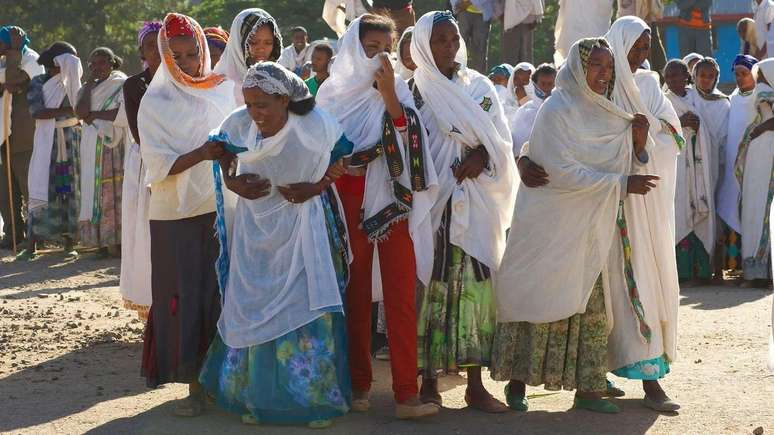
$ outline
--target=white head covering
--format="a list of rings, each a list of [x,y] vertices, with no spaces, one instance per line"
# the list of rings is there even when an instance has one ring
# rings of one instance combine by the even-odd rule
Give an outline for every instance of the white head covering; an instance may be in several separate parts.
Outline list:
[[[316,99],[319,106],[334,115],[342,125],[345,135],[354,145],[354,153],[371,148],[382,140],[385,111],[385,106],[382,96],[373,86],[375,73],[381,66],[380,54],[368,59],[358,35],[361,16],[352,22],[340,40],[336,60],[331,67],[330,77],[320,86]],[[432,228],[430,217],[430,210],[435,201],[437,181],[436,174],[427,144],[424,127],[420,126],[418,131],[422,136],[426,191],[413,191],[413,202],[408,213],[409,229],[414,244],[418,278],[427,285],[432,272],[433,254]],[[410,164],[407,153],[401,145],[398,149],[404,162],[402,173],[397,177],[392,179],[385,157],[378,158],[367,164],[365,193],[363,203],[363,222],[375,217],[387,207],[396,203],[394,182],[412,191],[413,189],[409,174]],[[405,111],[416,111],[414,99],[406,83],[396,76],[395,92]],[[395,137],[400,144],[404,143],[400,134]],[[369,236],[376,235],[377,239],[385,235],[372,232]],[[381,226],[380,231],[389,227]]]
[[[514,67],[510,78],[509,79],[507,88],[508,90],[508,99],[503,103],[513,107],[514,110],[525,104],[530,100],[535,99],[535,94],[534,83],[530,79],[525,87],[524,86],[527,96],[520,101],[516,101],[515,87],[514,83],[515,77],[517,71],[530,71],[530,76],[535,73],[536,68],[530,62],[521,62]]]
[[[631,128],[632,116],[604,96],[593,92],[587,84],[585,62],[594,47],[604,43],[603,39],[581,39],[571,47],[566,63],[558,73],[556,87],[539,111],[529,144],[529,158],[544,167],[551,177],[548,184],[538,189],[519,189],[512,223],[512,227],[503,261],[495,280],[498,305],[498,322],[525,321],[535,323],[544,323],[566,319],[577,313],[583,313],[595,282],[606,265],[616,233],[616,219],[619,199],[631,166],[632,143]]]
[[[510,134],[499,104],[492,84],[487,78],[460,63],[456,78],[451,80],[438,69],[431,52],[430,40],[436,21],[448,21],[457,24],[446,12],[428,12],[417,21],[411,43],[412,57],[418,67],[413,78],[424,102],[423,114],[432,113],[433,120],[424,115],[428,123],[433,121],[440,132],[432,141],[435,165],[439,170],[440,198],[433,210],[434,229],[439,225],[448,198],[452,198],[453,217],[450,232],[451,242],[482,263],[493,269],[499,266],[505,246],[505,235],[512,215],[517,186],[517,178]],[[455,159],[462,159],[464,150],[483,146],[489,154],[490,169],[475,179],[466,179],[459,185],[454,178],[451,167]],[[475,101],[465,89],[470,86],[483,86],[484,101]],[[461,43],[457,59],[464,59],[465,46]],[[499,114],[502,118],[499,122],[503,128],[498,128],[493,117]],[[489,98],[489,109],[483,107]]]
[[[189,77],[176,65],[168,46],[165,27],[160,32],[158,42],[162,62],[141,102],[138,114],[142,158],[147,167],[146,184],[158,183],[169,176],[169,172],[178,157],[199,147],[207,141],[209,134],[235,107],[233,83],[211,72],[209,49],[201,27],[193,18],[178,15],[189,22],[200,50],[201,72],[199,77]],[[214,193],[210,162],[202,162],[176,176],[176,181],[179,206],[178,213],[185,215],[201,207]]]
[[[49,119],[36,119],[33,143],[33,152],[30,162],[28,181],[29,197],[29,209],[32,210],[48,203],[48,194],[51,154],[55,139],[57,120],[53,118]],[[43,100],[46,108],[59,108],[66,96],[72,105],[75,105],[81,86],[81,79],[83,71],[80,59],[75,54],[65,53],[54,57],[54,64],[60,67],[60,73],[48,79],[43,86]],[[77,125],[77,119],[72,119],[69,126]],[[63,141],[65,137],[57,137],[56,140]]]
[[[272,16],[262,9],[256,8],[242,10],[234,19],[230,29],[230,36],[223,54],[214,71],[215,73],[224,75],[230,80],[234,82],[235,97],[237,105],[244,104],[241,86],[249,66],[246,61],[247,43],[251,34],[260,27],[267,24],[271,25],[274,33],[274,47],[271,61],[277,61],[282,47],[282,38],[279,32],[278,24]]]
[[[705,57],[700,54],[693,52],[685,56],[682,60],[684,63],[690,67],[690,62],[694,61],[695,60],[699,60]],[[691,72],[690,70],[689,73]]]
[[[402,55],[401,55],[403,47],[404,42],[407,38],[411,38],[414,28],[414,26],[409,26],[411,27],[406,28],[401,36],[397,45],[397,61],[395,71],[402,79],[408,81],[413,77],[413,71],[406,66],[403,62]]]

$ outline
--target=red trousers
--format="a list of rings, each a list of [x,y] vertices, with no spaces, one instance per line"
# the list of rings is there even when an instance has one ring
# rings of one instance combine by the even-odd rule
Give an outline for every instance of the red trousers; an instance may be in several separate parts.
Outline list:
[[[391,368],[393,393],[397,402],[403,402],[417,395],[417,332],[415,295],[416,269],[413,243],[409,233],[407,220],[392,225],[389,237],[378,244]],[[369,391],[372,383],[371,348],[371,324],[373,244],[369,242],[363,230],[359,228],[361,207],[363,200],[362,185],[365,177],[353,177],[344,175],[337,183],[347,222],[353,259],[351,266],[350,281],[346,291],[346,315],[348,335],[350,366],[353,390],[360,392]]]

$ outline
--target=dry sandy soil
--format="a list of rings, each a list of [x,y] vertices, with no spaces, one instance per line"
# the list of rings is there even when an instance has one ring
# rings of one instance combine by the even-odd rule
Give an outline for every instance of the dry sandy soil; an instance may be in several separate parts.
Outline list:
[[[139,375],[142,324],[132,312],[123,309],[118,289],[118,260],[94,260],[85,256],[74,262],[66,262],[61,254],[54,253],[28,263],[12,263],[6,250],[0,263],[0,433],[186,434],[209,433],[246,433],[279,434],[309,433],[310,429],[291,427],[246,427],[234,416],[212,408],[196,420],[173,417],[169,401],[184,396],[185,390],[180,384],[149,391]],[[771,291],[728,287],[707,287],[682,290],[680,322],[680,358],[663,384],[668,392],[684,406],[677,415],[660,415],[641,407],[641,385],[632,381],[617,381],[628,397],[617,401],[624,411],[614,416],[567,410],[572,406],[572,393],[545,394],[540,388],[531,389],[531,412],[492,416],[464,409],[464,377],[445,377],[442,383],[445,408],[438,417],[419,422],[397,422],[392,416],[388,365],[378,362],[371,414],[343,416],[327,434],[499,434],[526,433],[697,434],[752,433],[759,428],[774,434],[774,378],[764,368],[772,302]],[[488,388],[503,400],[503,384],[489,381]]]

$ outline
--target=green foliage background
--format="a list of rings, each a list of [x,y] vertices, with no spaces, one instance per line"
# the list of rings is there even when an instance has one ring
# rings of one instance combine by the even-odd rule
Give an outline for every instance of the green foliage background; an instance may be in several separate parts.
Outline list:
[[[285,30],[297,25],[304,25],[315,40],[323,37],[336,38],[321,17],[324,0],[76,0],[0,0],[0,25],[18,25],[26,30],[32,40],[32,47],[38,51],[54,41],[63,40],[70,42],[77,48],[81,57],[85,57],[95,47],[107,45],[126,60],[123,70],[129,73],[137,72],[141,69],[136,46],[136,31],[143,21],[162,18],[166,12],[175,11],[191,15],[203,26],[219,25],[228,30],[232,19],[242,9],[253,7],[264,8],[272,14]],[[535,37],[535,59],[537,63],[551,60],[553,51],[553,33],[559,0],[546,0],[546,17],[538,27]],[[500,62],[500,39],[502,27],[501,22],[493,22],[490,39],[489,60],[490,66]],[[445,9],[447,2],[443,0],[414,0],[414,7],[418,16],[430,10]]]

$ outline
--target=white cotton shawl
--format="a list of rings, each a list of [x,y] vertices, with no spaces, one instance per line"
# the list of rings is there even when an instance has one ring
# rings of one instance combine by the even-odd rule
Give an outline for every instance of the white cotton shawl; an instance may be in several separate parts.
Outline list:
[[[138,114],[142,159],[147,169],[146,184],[158,183],[169,176],[169,172],[177,158],[201,146],[207,141],[210,131],[219,125],[222,121],[235,107],[233,87],[233,82],[226,80],[215,86],[208,88],[196,88],[179,83],[173,76],[162,56],[162,62],[141,101]],[[201,162],[191,168],[176,175],[175,179],[179,205],[177,212],[183,216],[195,211],[214,196],[214,185],[212,179],[211,162]],[[200,48],[204,52],[202,56],[202,76],[211,74],[209,49],[205,42]],[[203,34],[197,35],[202,29],[196,24],[197,39],[203,39]],[[159,49],[163,57],[162,39],[159,37]]]
[[[227,136],[230,143],[248,149],[238,155],[238,174],[258,174],[271,182],[272,187],[269,195],[256,200],[238,198],[235,209],[227,210],[226,222],[233,221],[228,240],[230,265],[222,312],[218,325],[221,336],[228,346],[238,348],[258,345],[272,340],[309,323],[330,311],[341,311],[343,303],[331,252],[324,207],[320,195],[300,204],[293,204],[284,199],[276,187],[301,182],[315,182],[321,179],[329,166],[331,151],[341,134],[341,128],[335,119],[319,108],[302,117],[291,113],[284,127],[272,137],[262,138],[258,128],[245,108],[239,108],[230,115],[214,133]]]
[[[542,17],[544,12],[543,0],[505,0],[504,11],[504,30],[507,31],[516,26],[522,23],[531,16]]]
[[[413,58],[417,66],[414,78],[423,102],[422,115],[430,131],[431,153],[438,172],[440,192],[432,213],[433,228],[438,230],[445,209],[450,198],[452,211],[450,234],[450,243],[461,248],[464,252],[494,270],[499,267],[505,247],[505,237],[512,215],[518,181],[509,128],[493,86],[486,77],[462,64],[453,81],[443,75],[436,66],[430,47],[435,12],[429,12],[421,17],[416,24],[411,46]],[[462,160],[466,149],[484,146],[489,155],[489,168],[474,179],[466,179],[459,185],[450,168],[456,159]],[[460,52],[466,48],[461,44]]]
[[[5,138],[2,136],[7,133],[9,137],[12,133],[11,116],[11,104],[12,94],[5,89],[2,93],[2,105],[0,105],[0,144]],[[43,66],[36,63],[39,57],[38,53],[31,49],[27,48],[22,51],[20,66],[23,71],[27,74],[30,79],[45,72]],[[0,58],[0,84],[4,84],[6,80],[6,58],[4,56]],[[3,108],[8,106],[7,113],[3,112]],[[0,162],[5,157],[0,156]],[[5,130],[7,124],[8,131]]]
[[[296,52],[294,45],[289,46],[284,48],[281,53],[280,57],[276,62],[293,72],[294,72],[299,68],[303,67],[306,63],[311,61],[311,58],[314,47],[312,44],[308,44],[300,53]]]
[[[525,85],[526,96],[519,101],[516,100],[515,86],[514,81],[516,71],[529,71],[531,77],[537,69],[530,63],[526,62],[522,62],[513,67],[513,71],[508,81],[507,90],[507,98],[502,102],[506,107],[506,115],[511,110],[515,111],[516,110],[531,100],[536,99],[535,92],[535,86],[531,78],[526,86]]]
[[[721,157],[720,151],[722,150],[727,140],[730,105],[730,100],[726,97],[714,100],[709,100],[702,97],[696,89],[692,88],[687,91],[698,116],[701,118],[702,122],[706,122],[708,129],[708,133],[711,144],[709,148],[710,154],[710,172],[712,191],[713,193],[717,187],[720,179]],[[717,88],[713,90],[714,94],[724,95]],[[708,252],[711,252],[711,248],[707,248]]]
[[[665,354],[670,362],[677,356],[677,329],[680,286],[678,279],[674,242],[675,226],[674,200],[676,177],[676,163],[680,146],[672,131],[680,133],[681,123],[672,105],[661,90],[657,73],[639,69],[633,74],[626,56],[643,33],[650,29],[644,21],[634,16],[628,16],[617,19],[605,36],[615,56],[616,70],[616,84],[612,95],[615,103],[628,113],[641,113],[647,116],[651,125],[646,148],[649,156],[647,163],[634,165],[635,172],[660,176],[657,186],[646,195],[627,195],[624,201],[624,210],[631,249],[631,262],[645,321],[652,333],[649,342],[640,334],[638,317],[634,312],[624,272],[623,252],[620,237],[616,239],[608,267],[613,319],[613,328],[609,337],[608,356],[609,368],[615,369],[640,361],[656,358]]]
[[[758,46],[760,47],[765,43],[767,47],[767,56],[770,57],[774,54],[774,39],[772,33],[768,27],[774,20],[774,0],[762,0],[760,4],[754,6],[754,18]]]
[[[759,250],[761,243],[761,239],[764,235],[765,219],[769,211],[766,207],[768,200],[772,170],[774,163],[774,132],[767,131],[747,143],[744,154],[740,154],[736,163],[742,176],[741,185],[741,227],[742,257],[743,261],[756,260],[760,257]],[[774,92],[771,86],[764,83],[757,83],[755,100],[757,115],[754,124],[764,122],[774,117],[772,110],[771,96]],[[774,83],[774,59],[767,59],[755,65],[756,72],[763,75],[769,83]],[[750,271],[744,274],[749,275]]]
[[[92,219],[95,193],[96,165],[96,146],[98,141],[101,137],[104,147],[113,148],[124,142],[125,137],[130,136],[128,125],[124,127],[117,126],[114,122],[103,120],[94,120],[91,125],[83,123],[80,147],[80,206],[79,221],[87,221]],[[113,71],[108,78],[94,87],[91,94],[90,111],[112,110],[123,106],[123,96],[122,87],[127,77],[122,71]]]
[[[571,48],[566,64],[558,73],[555,89],[539,111],[529,144],[529,158],[543,167],[550,176],[549,184],[539,188],[519,188],[505,255],[495,280],[498,305],[498,322],[518,322],[546,323],[565,319],[584,312],[594,284],[607,264],[612,245],[617,236],[616,219],[618,203],[630,169],[632,156],[631,115],[603,96],[595,93],[588,87],[579,51],[579,42]],[[609,286],[605,285],[606,301],[609,302]],[[605,303],[609,314],[611,305]]]
[[[408,81],[413,77],[414,71],[408,68],[403,62],[401,52],[404,42],[406,38],[410,38],[414,30],[414,26],[409,26],[411,27],[406,28],[400,38],[397,45],[397,60],[395,64],[395,73],[399,75],[404,81]]]
[[[227,79],[233,82],[233,90],[235,103],[238,107],[244,104],[244,97],[242,93],[242,86],[249,67],[246,63],[244,52],[244,46],[245,42],[242,38],[242,25],[246,18],[254,14],[265,15],[270,18],[272,16],[261,8],[249,8],[242,11],[233,19],[229,34],[230,36],[223,54],[213,71],[214,73],[225,75]],[[294,68],[289,68],[292,72]]]
[[[331,75],[321,86],[316,97],[318,105],[333,115],[342,125],[345,135],[354,145],[354,153],[375,146],[381,140],[385,105],[380,93],[373,87],[374,75],[381,65],[379,57],[367,58],[359,38],[359,18],[352,22],[339,42],[339,49],[336,60],[331,68]],[[432,159],[426,157],[431,155],[427,138],[423,138],[427,191],[414,192],[412,208],[409,214],[409,229],[414,245],[418,277],[423,283],[428,284],[432,271],[433,260],[432,223],[430,219],[430,211],[436,199],[438,182]],[[367,165],[363,206],[363,221],[370,218],[395,201],[391,179],[385,158],[378,158]],[[400,103],[405,107],[416,110],[413,97],[406,83],[396,76],[395,90]],[[409,168],[408,155],[404,150],[401,135],[396,135],[405,168]],[[405,188],[410,186],[408,169],[404,169],[398,180]],[[412,55],[414,50],[412,38]]]
[[[325,0],[322,13],[322,18],[335,33],[340,38],[346,29],[346,13],[341,8],[342,2],[338,0]]]
[[[717,212],[719,216],[731,229],[740,234],[742,233],[739,208],[741,192],[741,187],[734,173],[734,167],[737,157],[738,150],[746,129],[755,120],[757,113],[755,104],[755,91],[745,96],[737,89],[731,94],[727,139],[725,145],[725,150],[721,181],[717,194]]]
[[[511,134],[513,142],[513,150],[514,156],[519,156],[523,145],[528,141],[533,129],[538,112],[545,100],[537,98],[531,100],[523,106],[519,107],[510,124]]]
[[[563,64],[571,46],[579,39],[590,37],[598,37],[604,35],[609,29],[613,11],[613,0],[559,0],[559,10],[554,32],[555,44],[554,62],[558,67]]]
[[[48,203],[48,194],[51,157],[57,126],[56,118],[49,119],[36,119],[35,124],[35,129],[32,154],[28,178],[29,200],[29,209],[32,210]],[[77,96],[81,86],[80,81],[83,71],[80,59],[74,55],[67,53],[54,57],[54,64],[60,67],[60,73],[53,77],[49,78],[43,86],[43,92],[44,104],[46,108],[59,108],[66,96],[73,106],[77,100]],[[70,124],[76,125],[76,120]]]

